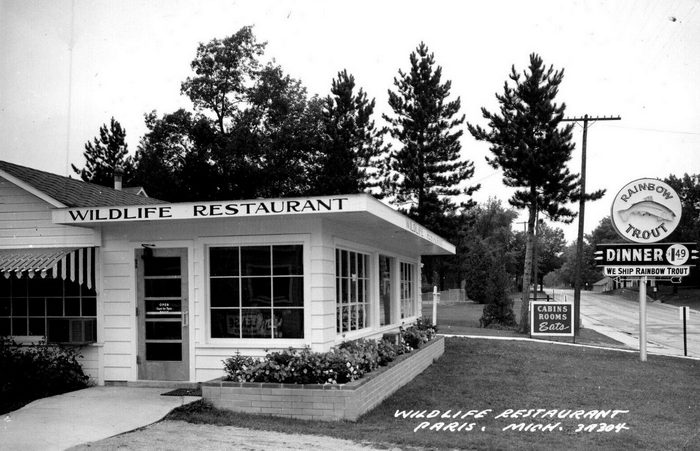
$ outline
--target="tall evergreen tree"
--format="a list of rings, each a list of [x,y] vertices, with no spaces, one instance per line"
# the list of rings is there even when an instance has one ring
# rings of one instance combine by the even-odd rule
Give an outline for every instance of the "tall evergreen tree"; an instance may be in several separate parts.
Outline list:
[[[579,175],[570,172],[566,165],[575,146],[571,141],[573,124],[559,128],[565,109],[565,104],[559,105],[554,101],[564,74],[563,70],[555,71],[553,67],[546,68],[538,55],[533,53],[530,57],[530,67],[520,76],[513,65],[509,78],[515,86],[505,83],[503,95],[495,94],[500,106],[500,116],[482,108],[482,116],[488,120],[488,131],[479,126],[468,124],[471,134],[478,140],[489,142],[493,158],[486,158],[490,165],[503,171],[505,185],[517,189],[509,201],[513,207],[528,210],[528,219],[525,261],[523,276],[523,298],[520,320],[520,332],[526,332],[529,328],[529,304],[533,254],[533,237],[537,213],[542,212],[554,221],[571,222],[577,214],[566,207],[567,203],[580,199],[581,193]],[[586,201],[601,198],[604,190],[585,195]]]
[[[460,139],[463,133],[460,127],[464,121],[464,115],[459,116],[460,98],[449,101],[451,84],[449,80],[442,82],[442,68],[435,65],[435,58],[424,43],[420,44],[410,55],[411,68],[408,74],[399,69],[399,77],[394,79],[395,92],[389,90],[389,104],[395,116],[383,115],[389,125],[388,134],[401,145],[389,153],[383,184],[386,191],[396,205],[403,208],[415,219],[430,226],[435,222],[440,222],[441,215],[454,213],[458,206],[452,198],[459,195],[471,195],[479,186],[465,187],[463,183],[474,175],[473,162],[462,159]]]
[[[126,131],[113,116],[110,121],[109,128],[106,123],[100,127],[99,136],[86,143],[83,155],[86,161],[85,168],[78,169],[75,165],[71,165],[74,172],[84,181],[110,187],[114,186],[114,171],[119,166],[123,172],[123,184],[125,185],[131,182],[134,172],[134,164],[132,157],[128,155],[128,147],[126,141]]]
[[[355,78],[344,69],[332,82],[331,94],[324,99],[322,115],[322,136],[313,190],[321,195],[360,193],[376,185],[375,179],[379,156],[382,150],[381,139],[372,119],[375,103],[374,98],[370,101],[362,88],[355,92]]]

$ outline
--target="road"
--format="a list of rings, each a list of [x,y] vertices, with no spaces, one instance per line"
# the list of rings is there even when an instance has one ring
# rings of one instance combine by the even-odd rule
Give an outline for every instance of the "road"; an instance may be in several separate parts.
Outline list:
[[[582,291],[581,296],[581,316],[582,326],[591,328],[621,342],[639,350],[639,302],[628,300],[618,296]],[[647,302],[647,350],[648,354],[683,355],[684,351],[683,334],[683,326],[678,307],[655,302]],[[687,328],[687,356],[700,358],[700,312],[691,309],[690,317],[686,320]],[[554,290],[556,299],[573,302],[573,290],[558,290]]]

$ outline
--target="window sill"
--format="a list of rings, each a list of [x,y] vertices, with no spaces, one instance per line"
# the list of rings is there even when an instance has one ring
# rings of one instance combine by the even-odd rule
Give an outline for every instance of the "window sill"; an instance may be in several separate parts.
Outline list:
[[[69,346],[67,345],[78,346],[103,347],[105,343],[101,342],[82,342],[78,343],[64,342],[46,342],[46,338],[43,336],[10,336],[8,337],[16,343],[24,346],[28,346],[41,344],[54,345],[60,345]]]

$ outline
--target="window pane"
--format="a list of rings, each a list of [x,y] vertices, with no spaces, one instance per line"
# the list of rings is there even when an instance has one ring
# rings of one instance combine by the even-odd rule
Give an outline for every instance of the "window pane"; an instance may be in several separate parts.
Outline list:
[[[96,316],[96,299],[94,298],[83,298],[82,301],[82,316]]]
[[[242,338],[272,338],[271,317],[271,313],[269,309],[242,309]]]
[[[342,324],[341,324],[343,332],[344,331],[348,331],[350,330],[349,326],[350,316],[349,311],[349,307],[343,305],[341,315],[342,321],[341,319]]]
[[[29,318],[29,329],[27,335],[36,335],[45,336],[45,318]]]
[[[11,312],[11,302],[10,298],[0,298],[0,317],[5,316],[5,317],[9,317]]]
[[[335,250],[336,270],[336,275],[340,277],[341,271],[340,263],[341,259],[341,253],[339,249],[337,249]]]
[[[273,270],[275,275],[303,275],[303,246],[299,245],[290,245],[288,246],[273,246]]]
[[[145,279],[145,297],[177,297],[181,296],[182,283],[180,277],[175,279]]]
[[[182,326],[180,321],[146,321],[146,339],[154,339],[158,340],[173,339],[182,339]]]
[[[303,338],[303,309],[274,309],[275,323],[275,338]]]
[[[88,288],[86,284],[82,284],[81,287],[81,296],[85,296],[94,297],[96,296],[96,290],[94,287],[90,288]]]
[[[8,318],[0,318],[0,336],[7,336],[11,335],[10,325],[12,321]]]
[[[270,246],[250,246],[241,248],[241,275],[271,275],[271,253]]]
[[[4,278],[4,273],[0,273],[0,296],[10,296],[11,294],[12,286],[11,288],[12,281],[12,277],[8,278]]]
[[[237,309],[211,309],[211,333],[212,338],[240,338],[240,311]]]
[[[348,251],[341,251],[341,271],[340,273],[341,277],[347,277],[349,276],[348,269]]]
[[[47,340],[50,342],[69,342],[69,323],[67,319],[50,319],[47,321],[48,323]]]
[[[146,360],[155,361],[182,361],[182,347],[181,343],[146,343]]]
[[[13,327],[12,334],[18,336],[27,335],[27,318],[12,318],[12,329]]]
[[[144,269],[144,276],[156,276],[177,275],[181,275],[181,264],[180,257],[153,257],[144,259],[145,264]]]
[[[63,316],[63,300],[60,298],[48,298],[47,301],[47,316]]]
[[[303,286],[303,277],[279,277],[273,279],[274,305],[276,307],[296,306],[303,307],[304,303]]]
[[[392,258],[381,255],[379,257],[379,270],[380,292],[380,325],[387,325],[391,323],[391,305],[392,301],[391,296],[392,289],[391,285],[392,275],[391,277],[392,269]]]
[[[69,280],[65,280],[67,281],[64,281],[64,290],[65,296],[76,296],[76,297],[80,295],[80,285],[78,282],[74,282]]]
[[[12,316],[27,316],[27,299],[19,299],[12,299]]]
[[[348,303],[349,299],[349,279],[340,279],[341,287],[341,300],[340,298],[341,303]]]
[[[80,316],[80,299],[76,298],[66,298],[65,301],[65,316]]]
[[[210,279],[210,298],[212,307],[239,307],[239,291],[238,287],[239,283],[239,279],[235,278],[218,278],[216,279]]]
[[[44,302],[44,298],[40,299],[28,299],[28,316],[45,316]]]
[[[238,276],[239,274],[238,259],[239,251],[237,247],[213,247],[209,249],[210,255],[210,276]]]
[[[27,293],[27,280],[26,276],[21,279],[16,279],[14,273],[12,273],[12,279],[11,283],[12,287],[12,298],[21,298],[26,297]]]
[[[271,277],[253,278],[243,277],[245,278],[241,278],[242,288],[242,306],[244,307],[271,306]]]
[[[28,282],[28,294],[30,297],[59,296],[63,296],[63,281],[60,279],[54,279],[48,276],[44,280],[40,276],[36,276]]]

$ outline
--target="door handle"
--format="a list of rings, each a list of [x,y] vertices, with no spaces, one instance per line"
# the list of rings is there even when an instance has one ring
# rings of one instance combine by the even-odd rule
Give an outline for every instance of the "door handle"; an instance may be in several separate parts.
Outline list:
[[[189,325],[189,314],[188,310],[184,310],[186,311],[183,311],[183,316],[182,318],[183,326],[186,327]]]

